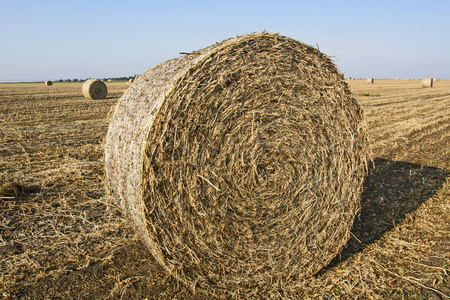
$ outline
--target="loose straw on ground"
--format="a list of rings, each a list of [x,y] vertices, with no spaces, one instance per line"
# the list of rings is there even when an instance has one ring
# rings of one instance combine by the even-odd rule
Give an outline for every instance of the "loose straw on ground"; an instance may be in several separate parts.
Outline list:
[[[361,108],[351,94],[343,76],[328,57],[312,47],[278,34],[258,33],[235,37],[162,63],[142,74],[118,101],[106,138],[105,153],[106,178],[112,196],[125,213],[158,262],[172,275],[193,288],[197,286],[210,293],[235,292],[243,297],[256,290],[294,290],[299,279],[313,275],[330,262],[341,250],[350,236],[350,229],[359,207],[368,147]]]

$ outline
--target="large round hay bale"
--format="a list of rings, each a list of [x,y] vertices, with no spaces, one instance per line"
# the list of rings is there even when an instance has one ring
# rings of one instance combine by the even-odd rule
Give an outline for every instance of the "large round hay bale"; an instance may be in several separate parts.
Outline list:
[[[310,46],[277,34],[259,33],[235,37],[158,65],[142,74],[124,94],[116,106],[106,138],[105,161],[107,183],[112,196],[130,220],[156,259],[169,273],[192,287],[198,285],[208,292],[233,291],[244,293],[256,290],[275,289],[291,290],[298,284],[297,280],[315,274],[340,252],[350,235],[350,230],[359,207],[368,147],[361,108],[351,94],[343,76],[328,57]]]
[[[102,99],[106,98],[107,94],[107,89],[106,84],[102,81],[98,79],[89,79],[84,82],[84,83],[82,87],[82,92],[85,97],[89,99],[95,100]]]
[[[45,80],[45,85],[48,86],[52,86],[53,82],[49,80],[47,80],[46,82]]]
[[[374,80],[373,78],[368,78],[367,81],[367,83],[372,84],[373,84]]]
[[[423,78],[422,81],[422,87],[433,87],[433,78],[429,77],[431,78]]]

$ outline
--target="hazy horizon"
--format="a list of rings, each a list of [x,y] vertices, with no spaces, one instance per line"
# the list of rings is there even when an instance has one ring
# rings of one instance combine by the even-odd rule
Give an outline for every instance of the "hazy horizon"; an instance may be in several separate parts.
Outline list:
[[[180,52],[187,52],[199,49],[230,37],[247,33],[266,31],[279,33],[315,47],[319,47],[320,51],[333,57],[338,68],[346,77],[365,78],[420,78],[427,77],[450,79],[450,40],[447,32],[450,27],[450,1],[330,1],[234,1],[197,1],[193,2],[171,1],[164,2],[146,1],[80,1],[76,2],[0,0],[0,7],[3,13],[0,22],[2,41],[0,49],[0,82],[123,77],[139,74],[159,63],[180,56]]]

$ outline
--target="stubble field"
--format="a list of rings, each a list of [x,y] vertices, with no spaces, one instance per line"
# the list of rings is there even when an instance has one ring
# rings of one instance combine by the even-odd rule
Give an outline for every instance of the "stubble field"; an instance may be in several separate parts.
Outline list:
[[[0,298],[13,299],[212,299],[200,290],[194,291],[178,283],[158,266],[106,192],[104,183],[103,142],[108,126],[108,115],[128,85],[122,82],[107,82],[108,98],[103,100],[86,100],[81,93],[82,83],[55,83],[50,88],[41,83],[0,84]],[[437,81],[434,88],[422,88],[420,80],[376,80],[372,85],[363,80],[353,80],[347,82],[364,110],[372,146],[372,161],[365,179],[361,211],[352,229],[352,237],[343,252],[318,274],[299,283],[298,293],[290,297],[301,299],[387,299],[450,299],[450,80]],[[281,291],[277,294],[257,296],[261,298],[283,298]]]

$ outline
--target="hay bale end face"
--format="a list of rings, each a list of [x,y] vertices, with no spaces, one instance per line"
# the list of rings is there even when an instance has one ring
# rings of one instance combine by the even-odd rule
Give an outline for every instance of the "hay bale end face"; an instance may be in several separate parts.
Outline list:
[[[367,81],[367,83],[372,84],[374,83],[374,79],[372,78],[368,78]]]
[[[422,81],[422,87],[431,87],[429,88],[433,87],[433,78],[423,78]]]
[[[93,100],[105,99],[107,95],[107,89],[106,84],[102,81],[98,79],[89,79],[84,82],[84,83],[82,87],[82,92],[85,98]]]
[[[350,235],[350,230],[359,207],[368,149],[361,108],[351,94],[343,76],[328,57],[312,47],[278,34],[258,33],[235,37],[160,64],[142,74],[119,100],[107,133],[105,149],[105,167],[107,183],[112,196],[127,216],[157,261],[171,274],[191,287],[197,286],[211,293],[238,291],[243,294],[258,290],[294,290],[300,279],[315,274],[340,252]]]
[[[52,86],[53,84],[53,82],[49,80],[47,80],[46,82],[45,80],[45,85],[48,86]]]

